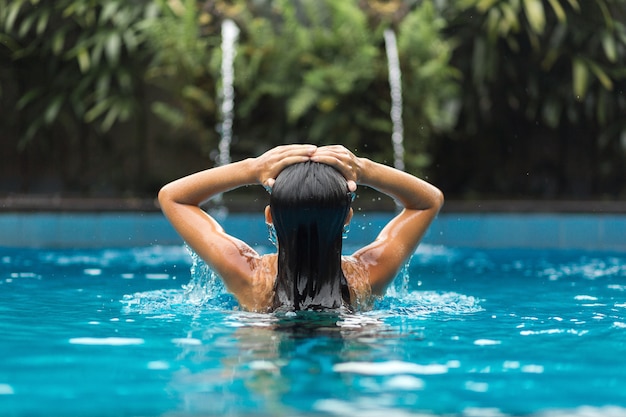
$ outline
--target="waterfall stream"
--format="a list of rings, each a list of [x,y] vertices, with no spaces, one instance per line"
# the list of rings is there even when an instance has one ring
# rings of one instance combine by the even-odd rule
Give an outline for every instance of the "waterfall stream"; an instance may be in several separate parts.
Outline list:
[[[389,79],[391,98],[391,109],[390,113],[392,124],[392,142],[394,154],[394,167],[400,170],[405,170],[404,157],[404,141],[403,137],[404,131],[402,119],[402,97],[401,74],[396,37],[392,29],[386,29],[384,32],[384,37],[387,56]]]
[[[222,120],[219,129],[221,137],[218,147],[219,153],[217,159],[218,165],[225,165],[231,162],[230,149],[232,138],[232,131],[234,115],[234,61],[236,54],[236,44],[239,33],[239,29],[232,20],[227,19],[223,21],[221,30],[222,38],[221,48],[222,52],[221,74],[222,80],[221,97],[222,101],[221,106],[221,114]]]

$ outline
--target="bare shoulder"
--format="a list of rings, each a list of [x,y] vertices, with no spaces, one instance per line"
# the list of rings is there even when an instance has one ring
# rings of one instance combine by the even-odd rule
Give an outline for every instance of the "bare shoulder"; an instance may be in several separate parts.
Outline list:
[[[344,256],[342,259],[342,268],[350,290],[352,302],[355,306],[367,306],[370,304],[372,297],[372,293],[367,270],[361,262],[354,258],[349,256]]]
[[[271,254],[262,255],[260,259],[260,266],[257,273],[260,274],[256,279],[261,279],[261,277],[265,277],[262,279],[271,279],[272,286],[277,275],[277,259],[278,257],[276,253]]]
[[[263,295],[262,298],[267,299],[268,304],[271,304],[273,297],[274,287],[277,275],[277,254],[262,255],[259,267],[255,274],[253,282],[259,296]]]
[[[274,291],[274,285],[277,273],[277,255],[275,254],[261,256],[253,274],[250,284],[245,293],[236,294],[237,299],[244,309],[250,311],[261,312],[268,311],[272,306]]]

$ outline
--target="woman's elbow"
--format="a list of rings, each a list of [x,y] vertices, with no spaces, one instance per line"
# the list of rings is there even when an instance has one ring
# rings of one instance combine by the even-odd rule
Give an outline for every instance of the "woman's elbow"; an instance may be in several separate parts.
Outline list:
[[[172,201],[170,188],[168,183],[160,189],[157,196],[157,200],[161,209],[163,209],[168,203]]]
[[[443,192],[441,190],[434,186],[432,186],[432,191],[430,197],[430,205],[434,210],[439,211],[443,205],[445,200]]]

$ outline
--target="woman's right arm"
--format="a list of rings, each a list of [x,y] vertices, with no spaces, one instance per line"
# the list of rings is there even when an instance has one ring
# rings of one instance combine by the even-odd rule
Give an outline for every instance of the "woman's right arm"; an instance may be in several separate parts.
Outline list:
[[[341,172],[349,183],[366,185],[392,197],[404,208],[383,228],[374,242],[356,251],[352,256],[362,265],[366,267],[369,273],[369,279],[373,294],[383,294],[386,288],[413,253],[443,204],[443,194],[438,188],[410,174],[365,158],[358,158],[342,146],[319,147],[312,159],[333,166]]]

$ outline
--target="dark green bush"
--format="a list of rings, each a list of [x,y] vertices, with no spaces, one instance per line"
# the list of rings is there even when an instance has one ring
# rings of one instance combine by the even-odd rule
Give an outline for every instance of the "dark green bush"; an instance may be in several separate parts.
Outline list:
[[[383,31],[391,27],[397,35],[402,74],[406,169],[429,177],[453,197],[616,198],[625,194],[626,100],[624,93],[626,70],[626,3],[622,0],[468,0],[452,1],[348,0],[141,0],[126,2],[119,0],[0,0],[0,93],[2,145],[1,192],[35,191],[35,183],[48,181],[47,191],[121,194],[154,193],[158,185],[184,173],[212,165],[210,157],[219,142],[220,28],[223,19],[233,19],[241,30],[235,64],[235,114],[233,159],[251,156],[279,143],[310,142],[318,144],[342,143],[362,155],[392,164],[390,97]]]

